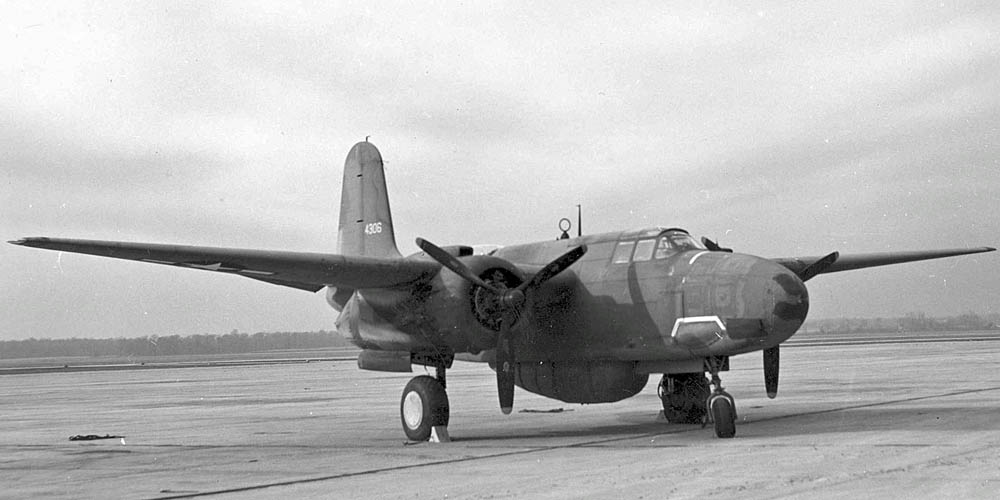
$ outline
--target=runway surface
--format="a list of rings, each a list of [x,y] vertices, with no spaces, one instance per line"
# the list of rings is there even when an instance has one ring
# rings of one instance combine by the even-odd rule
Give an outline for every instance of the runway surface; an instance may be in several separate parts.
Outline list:
[[[578,497],[660,498],[731,497],[994,497],[1000,483],[1000,341],[963,341],[848,345],[802,344],[783,352],[779,399],[769,401],[764,394],[760,355],[733,357],[731,371],[723,375],[724,386],[736,397],[739,417],[736,439],[718,440],[710,428],[657,422],[656,376],[638,396],[615,404],[582,406],[553,401],[517,389],[514,414],[504,417],[497,408],[494,375],[485,365],[458,363],[448,374],[452,444],[406,444],[399,424],[398,405],[402,388],[411,375],[359,371],[353,361],[8,375],[0,377],[0,481],[2,498],[311,498],[555,498]],[[123,439],[69,442],[70,435],[122,435]]]

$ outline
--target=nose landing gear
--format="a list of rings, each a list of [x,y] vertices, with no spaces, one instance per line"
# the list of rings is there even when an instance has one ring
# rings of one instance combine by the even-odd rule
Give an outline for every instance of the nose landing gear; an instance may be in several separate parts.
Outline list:
[[[731,438],[735,436],[736,407],[734,398],[724,390],[718,373],[722,365],[720,358],[707,358],[705,364],[711,375],[712,394],[708,398],[707,403],[708,411],[703,426],[710,422],[714,424],[716,436],[720,438]]]

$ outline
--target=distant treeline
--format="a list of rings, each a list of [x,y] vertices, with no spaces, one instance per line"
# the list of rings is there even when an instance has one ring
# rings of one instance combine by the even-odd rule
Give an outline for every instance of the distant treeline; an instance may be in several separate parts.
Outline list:
[[[32,339],[12,341],[0,341],[0,359],[80,356],[101,357],[136,357],[256,353],[269,351],[341,347],[352,344],[335,332],[324,331],[308,332],[264,332],[249,334],[234,331],[226,335],[156,336],[104,339],[77,338],[63,339]],[[868,333],[910,331],[963,331],[1000,329],[1000,314],[979,315],[972,312],[952,317],[929,317],[922,313],[910,313],[900,318],[844,318],[811,320],[800,330],[804,332],[842,333]]]
[[[1000,329],[1000,314],[980,315],[970,312],[958,316],[944,317],[929,317],[922,313],[910,313],[903,317],[891,318],[844,318],[809,320],[801,331],[829,333],[874,333],[908,331],[971,331],[994,330]]]
[[[234,354],[284,350],[325,348],[349,345],[347,341],[335,332],[322,331],[314,332],[265,332],[250,334],[234,332],[225,335],[157,336],[105,339],[76,338],[64,339],[32,339],[13,341],[0,341],[0,359],[78,356],[102,357],[157,356],[219,354]]]

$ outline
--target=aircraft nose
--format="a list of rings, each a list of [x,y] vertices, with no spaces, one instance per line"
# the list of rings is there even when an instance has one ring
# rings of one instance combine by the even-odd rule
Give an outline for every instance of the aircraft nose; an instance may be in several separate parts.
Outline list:
[[[809,308],[808,291],[800,278],[788,269],[781,265],[762,258],[757,267],[758,275],[766,279],[765,284],[766,292],[770,299],[767,330],[768,335],[767,344],[776,345],[792,336],[804,322]]]
[[[716,355],[730,355],[775,346],[792,336],[802,324],[808,311],[808,293],[801,279],[787,268],[771,260],[746,254],[715,252],[700,252],[688,258],[691,266],[683,280],[680,297],[672,296],[674,309],[683,311],[683,317],[674,319],[665,331],[670,331],[671,344],[679,344],[697,355],[707,352]]]

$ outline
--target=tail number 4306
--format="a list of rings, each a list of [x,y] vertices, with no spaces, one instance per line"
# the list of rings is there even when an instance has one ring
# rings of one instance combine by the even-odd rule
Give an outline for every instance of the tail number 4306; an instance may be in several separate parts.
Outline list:
[[[383,229],[382,222],[375,222],[373,223],[369,223],[365,225],[364,231],[366,235],[372,235],[381,233]]]

